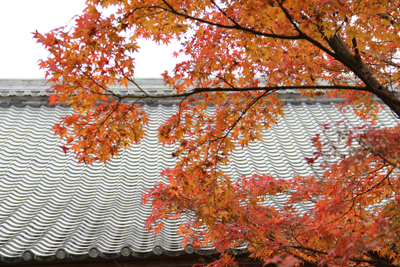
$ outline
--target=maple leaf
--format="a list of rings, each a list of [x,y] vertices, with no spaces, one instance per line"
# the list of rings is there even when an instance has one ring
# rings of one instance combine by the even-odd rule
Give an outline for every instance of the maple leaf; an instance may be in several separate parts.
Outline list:
[[[49,107],[52,105],[56,106],[57,104],[58,96],[56,94],[52,94],[49,98],[48,100],[49,102]]]
[[[306,160],[308,164],[313,165],[315,161],[315,158],[311,158],[305,157]]]
[[[64,152],[66,155],[67,153],[70,148],[69,148],[65,146],[60,146],[60,147]]]

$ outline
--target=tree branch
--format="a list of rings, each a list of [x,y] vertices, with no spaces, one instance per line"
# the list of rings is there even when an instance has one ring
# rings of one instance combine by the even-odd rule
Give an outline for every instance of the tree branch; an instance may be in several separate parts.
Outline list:
[[[214,0],[210,0],[213,5],[225,16],[234,24],[239,27],[243,27],[240,25],[233,19],[226,14],[226,12],[225,12],[216,4]]]
[[[304,37],[299,35],[297,36],[290,36],[284,35],[270,34],[251,29],[238,25],[240,24],[230,25],[226,25],[209,21],[199,18],[191,16],[187,14],[185,14],[174,9],[166,0],[162,0],[164,3],[168,8],[162,7],[157,7],[163,10],[185,18],[188,19],[199,22],[218,27],[222,28],[240,30],[242,31],[251,33],[255,35],[267,37],[280,39],[295,40],[304,39]]]
[[[352,86],[330,85],[325,86],[321,85],[308,85],[310,86],[304,85],[306,86],[282,86],[260,87],[253,87],[235,88],[237,87],[229,88],[224,88],[220,87],[212,88],[195,88],[191,91],[184,93],[177,94],[147,95],[142,96],[138,95],[131,95],[119,96],[121,99],[126,98],[139,98],[143,99],[148,98],[156,99],[169,98],[177,98],[186,97],[202,93],[209,92],[227,92],[260,91],[264,91],[268,92],[273,91],[279,91],[291,89],[300,90],[314,90],[319,89],[323,90],[334,89],[340,89],[370,92],[367,87],[359,86]]]
[[[400,68],[400,64],[384,58],[377,55],[374,55],[375,58],[382,62],[383,62],[388,65],[398,68]],[[365,53],[364,51],[361,52]]]
[[[348,68],[362,80],[368,89],[367,91],[372,93],[379,97],[389,108],[399,116],[400,116],[400,100],[389,90],[380,83],[374,76],[367,66],[363,63],[361,59],[357,60],[356,56],[354,56],[345,43],[339,35],[335,35],[329,38],[328,42],[331,47],[335,52],[335,58],[345,66]]]
[[[276,1],[281,9],[284,13],[286,17],[299,34],[299,36],[301,36],[306,40],[320,49],[326,53],[330,56],[336,59],[336,54],[331,51],[319,42],[310,37],[302,32],[296,23],[293,19],[289,12],[283,5],[283,1],[281,2],[279,2],[278,0]]]

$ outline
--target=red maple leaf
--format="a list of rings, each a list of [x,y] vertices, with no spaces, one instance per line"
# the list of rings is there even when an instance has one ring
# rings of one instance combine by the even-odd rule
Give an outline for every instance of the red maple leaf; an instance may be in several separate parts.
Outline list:
[[[48,102],[49,100],[49,108],[53,103],[55,107],[56,106],[58,98],[59,97],[55,94],[53,94],[49,97]]]
[[[67,151],[71,148],[68,148],[65,146],[60,146],[60,149],[61,147],[64,152],[66,155]]]

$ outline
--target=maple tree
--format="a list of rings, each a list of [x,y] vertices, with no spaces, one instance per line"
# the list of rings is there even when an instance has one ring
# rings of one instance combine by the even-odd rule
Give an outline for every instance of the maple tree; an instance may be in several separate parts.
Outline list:
[[[392,0],[172,0],[88,0],[86,8],[72,26],[57,28],[46,34],[34,33],[35,38],[50,52],[50,56],[40,62],[54,93],[49,100],[51,104],[68,103],[75,113],[62,119],[54,128],[56,133],[68,141],[62,148],[65,152],[71,148],[79,160],[90,164],[96,161],[106,162],[134,143],[138,143],[145,135],[145,126],[150,119],[140,104],[142,100],[177,99],[179,109],[158,130],[159,141],[165,145],[176,145],[176,167],[163,171],[170,183],[157,185],[143,197],[145,201],[152,200],[153,214],[147,219],[147,227],[157,232],[162,228],[164,220],[190,214],[192,219],[181,226],[180,233],[185,236],[184,244],[191,243],[196,249],[208,243],[222,254],[212,266],[236,265],[233,248],[246,244],[250,257],[285,266],[304,262],[313,265],[369,265],[400,266],[399,236],[400,226],[399,170],[400,158],[400,127],[386,129],[360,128],[347,130],[337,144],[326,143],[322,135],[312,139],[316,150],[313,158],[307,158],[308,164],[317,164],[322,157],[336,160],[323,166],[326,171],[322,178],[299,176],[289,180],[258,174],[234,180],[221,170],[220,166],[227,164],[233,151],[261,138],[263,131],[267,130],[283,116],[283,104],[278,96],[278,92],[289,89],[298,90],[303,97],[325,96],[343,98],[343,106],[351,107],[360,118],[374,120],[383,103],[400,117],[400,100],[394,91],[399,85],[398,45],[400,40],[400,1]],[[163,73],[164,82],[171,87],[171,94],[153,96],[140,88],[134,81],[134,57],[139,48],[138,41],[142,38],[167,45],[171,40],[179,40],[183,48],[174,55],[185,54],[189,59],[177,64],[173,73]],[[110,84],[128,85],[135,84],[142,94],[120,96],[108,88]],[[262,204],[267,198],[286,193],[289,198],[282,209]],[[310,202],[315,204],[305,215],[296,211],[295,203]],[[348,150],[344,154],[335,148],[340,145]]]

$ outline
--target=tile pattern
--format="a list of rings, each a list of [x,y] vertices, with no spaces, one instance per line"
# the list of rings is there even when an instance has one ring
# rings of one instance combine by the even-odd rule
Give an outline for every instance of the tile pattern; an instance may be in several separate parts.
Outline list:
[[[141,197],[145,189],[162,180],[159,175],[162,170],[175,164],[171,155],[173,147],[163,147],[157,143],[156,130],[161,123],[172,114],[174,108],[165,106],[145,107],[150,113],[151,120],[148,135],[140,145],[134,145],[121,156],[106,165],[98,164],[89,167],[78,163],[70,151],[66,156],[59,147],[62,143],[50,130],[53,124],[62,116],[69,114],[70,110],[63,108],[34,107],[27,106],[22,108],[0,108],[0,252],[1,260],[8,262],[33,259],[44,260],[67,257],[73,259],[102,256],[110,258],[131,255],[143,257],[155,254],[179,255],[183,253],[193,253],[193,248],[189,247],[183,249],[180,244],[181,239],[176,233],[180,220],[168,221],[163,231],[156,237],[143,229],[144,221],[150,213],[149,206],[141,206]],[[323,131],[319,124],[339,121],[346,118],[349,125],[358,125],[362,123],[351,112],[338,114],[332,106],[319,104],[307,105],[303,103],[299,105],[287,104],[285,108],[286,117],[277,126],[265,133],[264,142],[253,143],[246,149],[235,152],[229,165],[225,169],[234,177],[256,173],[266,173],[283,178],[290,178],[297,173],[313,175],[315,171],[306,164],[304,157],[311,155],[310,140],[316,133]],[[385,110],[379,116],[378,126],[383,127],[396,126],[396,121],[390,112]],[[268,200],[268,204],[272,204],[278,207],[285,201],[285,195]],[[311,206],[299,205],[298,210],[305,211]],[[196,253],[212,253],[205,250]]]
[[[46,80],[42,79],[27,79],[23,80],[17,79],[0,79],[0,97],[5,97],[16,96],[18,97],[31,96],[35,97],[40,96],[48,96],[52,93],[46,90],[51,86],[48,84],[46,84]],[[163,79],[157,78],[139,78],[134,80],[145,92],[151,95],[165,95],[172,94],[174,90],[164,84]],[[127,89],[125,86],[115,85],[110,85],[109,88],[111,90],[115,93],[123,96],[128,94],[131,95],[143,95],[139,88],[130,82]],[[279,94],[294,94],[298,95],[300,93],[298,91],[290,89],[279,91]]]
[[[43,79],[28,79],[24,80],[16,79],[2,79],[0,82],[0,96],[2,97],[17,96],[21,97],[26,96],[48,96],[52,93],[46,90],[51,86]],[[137,84],[145,91],[151,95],[170,94],[173,92],[168,86],[165,86],[163,80],[158,78],[146,78],[144,79],[136,79]],[[136,94],[141,95],[142,93],[137,87],[130,83],[126,89],[125,86],[111,85],[110,88],[114,93],[122,95],[131,94],[135,95]]]

